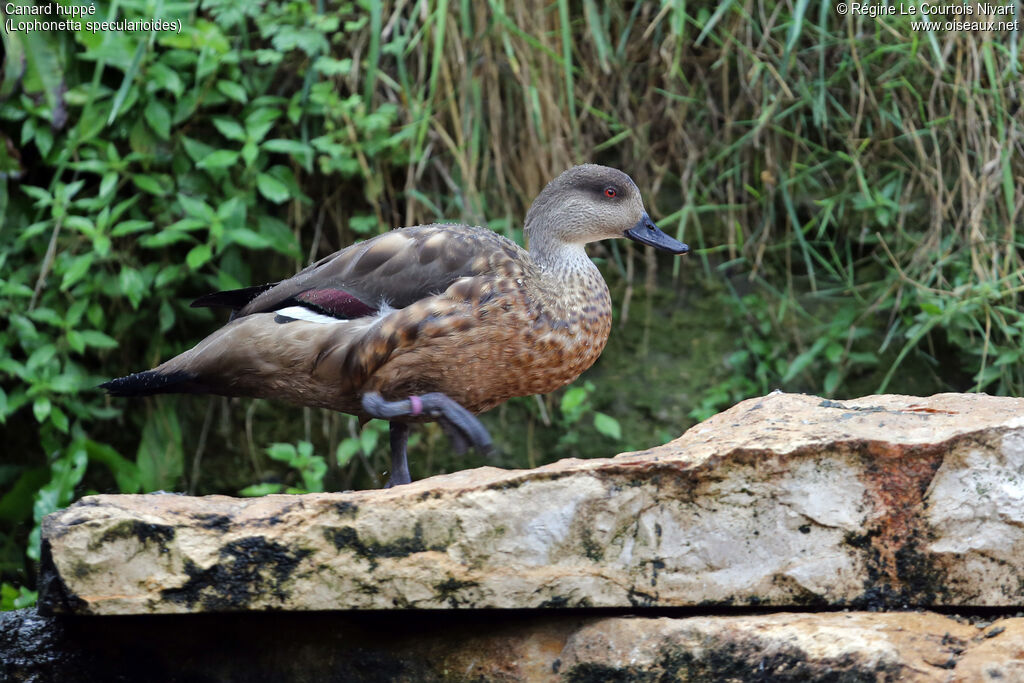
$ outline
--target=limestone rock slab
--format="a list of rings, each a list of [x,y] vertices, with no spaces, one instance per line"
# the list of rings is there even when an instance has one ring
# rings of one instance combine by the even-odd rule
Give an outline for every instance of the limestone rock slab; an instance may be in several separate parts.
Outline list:
[[[570,634],[560,655],[559,669],[567,672],[567,680],[804,681],[975,681],[1024,679],[1024,619],[1005,619],[982,629],[935,613],[862,613],[775,614],[733,617],[696,617],[680,619],[610,618],[587,623]]]
[[[482,611],[233,613],[152,617],[41,617],[32,610],[0,613],[0,680],[82,682],[192,680],[233,682],[366,681],[422,682],[439,681],[743,681],[1024,681],[1024,618],[1007,618],[974,624],[933,613],[797,613],[683,618],[599,617],[568,611],[493,614]]]
[[[41,609],[86,614],[176,613],[201,611],[449,608],[654,607],[706,605],[823,605],[877,608],[913,605],[1022,605],[1024,594],[1024,399],[946,393],[926,398],[889,395],[839,401],[780,393],[742,402],[661,447],[604,459],[564,460],[533,470],[476,469],[431,478],[388,490],[247,499],[162,495],[89,497],[45,519]]]

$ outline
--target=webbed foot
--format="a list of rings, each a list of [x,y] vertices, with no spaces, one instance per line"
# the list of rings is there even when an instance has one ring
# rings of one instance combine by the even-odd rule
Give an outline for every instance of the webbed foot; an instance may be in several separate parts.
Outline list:
[[[408,427],[400,418],[426,415],[440,424],[451,440],[455,452],[462,455],[470,446],[486,454],[492,450],[492,441],[487,429],[471,412],[443,393],[435,392],[396,401],[388,401],[376,392],[368,392],[362,396],[363,409],[372,417],[389,420],[391,428],[392,472],[387,487],[410,483],[411,479],[408,468],[406,450]]]

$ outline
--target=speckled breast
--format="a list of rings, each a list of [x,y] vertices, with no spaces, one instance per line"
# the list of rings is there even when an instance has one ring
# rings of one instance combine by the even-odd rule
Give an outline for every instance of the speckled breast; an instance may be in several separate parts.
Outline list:
[[[598,273],[596,278],[587,278],[557,292],[558,296],[506,279],[496,284],[497,292],[474,300],[434,302],[430,322],[423,324],[424,313],[407,309],[397,318],[419,319],[416,336],[393,349],[388,361],[375,372],[366,386],[394,399],[432,391],[443,392],[474,413],[484,412],[513,397],[550,392],[574,380],[597,360],[607,342],[611,326],[611,300],[605,283]],[[401,330],[405,327],[399,319],[394,322]]]

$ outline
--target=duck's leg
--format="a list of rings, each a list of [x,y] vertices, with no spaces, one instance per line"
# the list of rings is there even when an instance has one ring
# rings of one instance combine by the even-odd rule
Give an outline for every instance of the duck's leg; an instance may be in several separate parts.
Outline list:
[[[395,418],[425,415],[440,423],[452,440],[456,452],[462,454],[468,446],[473,447],[484,453],[491,451],[491,437],[481,422],[471,413],[458,403],[443,393],[435,392],[396,401],[387,401],[378,392],[368,392],[362,396],[363,408],[369,416],[392,421],[392,464],[394,472],[391,485],[408,482],[398,482],[393,478],[398,471],[395,465],[399,460],[405,464],[405,442],[407,431],[401,436],[401,455],[396,448]],[[408,478],[407,467],[405,471]]]
[[[410,427],[404,422],[390,421],[391,472],[385,488],[411,483],[411,477],[409,471],[407,459],[407,441]]]

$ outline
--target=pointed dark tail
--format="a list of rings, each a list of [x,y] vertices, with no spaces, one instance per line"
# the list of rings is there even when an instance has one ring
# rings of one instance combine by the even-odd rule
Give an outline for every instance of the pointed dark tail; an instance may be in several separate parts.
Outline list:
[[[193,382],[196,378],[192,373],[181,371],[162,372],[155,369],[136,373],[126,376],[113,379],[100,385],[104,389],[111,395],[124,397],[141,396],[164,393],[195,393],[198,388]]]
[[[270,283],[262,285],[232,290],[220,291],[198,297],[189,305],[193,307],[228,307],[236,311],[242,308],[259,295],[272,288],[279,283]]]

